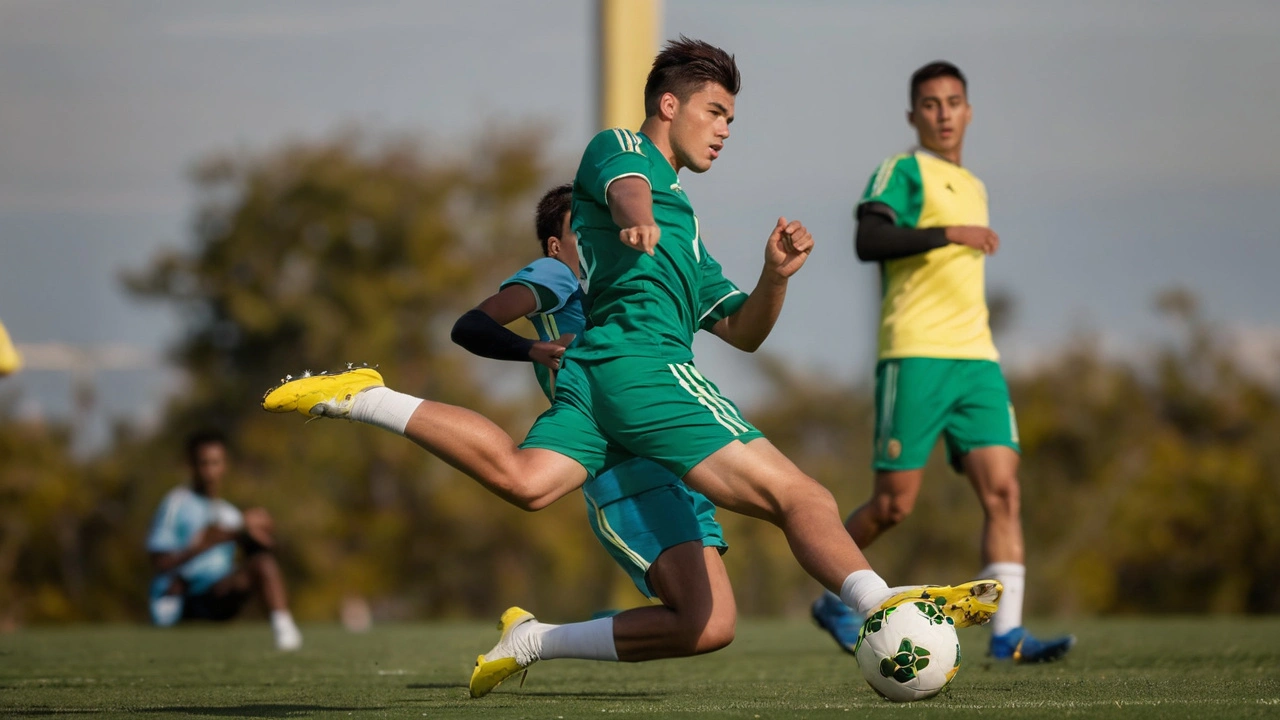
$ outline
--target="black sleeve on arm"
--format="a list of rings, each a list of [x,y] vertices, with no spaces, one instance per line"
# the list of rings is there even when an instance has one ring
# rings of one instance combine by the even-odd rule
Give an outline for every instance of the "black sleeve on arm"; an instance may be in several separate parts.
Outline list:
[[[860,261],[869,262],[889,260],[918,254],[948,245],[943,227],[919,229],[897,227],[892,209],[880,203],[867,203],[859,206],[857,212],[858,220],[855,241],[856,254]]]
[[[479,309],[472,309],[459,318],[452,329],[451,340],[473,354],[493,359],[516,361],[530,361],[529,352],[535,341],[523,337],[509,330]]]

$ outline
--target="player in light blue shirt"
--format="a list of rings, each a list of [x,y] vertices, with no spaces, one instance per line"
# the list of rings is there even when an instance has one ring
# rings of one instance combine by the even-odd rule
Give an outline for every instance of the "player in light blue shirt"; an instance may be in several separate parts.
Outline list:
[[[191,485],[174,488],[165,496],[156,512],[146,543],[156,573],[150,587],[150,606],[153,623],[166,628],[184,619],[228,620],[236,615],[251,595],[260,595],[269,610],[277,648],[291,651],[301,647],[301,636],[289,612],[281,571],[272,553],[273,541],[270,516],[262,507],[240,512],[234,505],[219,497],[227,468],[227,442],[219,432],[206,431],[192,435],[187,444],[187,457],[191,470]],[[242,566],[236,566],[236,546],[244,549],[246,559]]]

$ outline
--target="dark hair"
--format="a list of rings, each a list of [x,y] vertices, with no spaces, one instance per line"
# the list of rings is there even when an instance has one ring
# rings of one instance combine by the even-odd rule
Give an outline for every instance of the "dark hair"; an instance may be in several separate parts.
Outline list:
[[[663,94],[670,92],[683,102],[707,83],[714,83],[721,86],[731,94],[736,96],[740,89],[740,76],[734,57],[721,49],[699,40],[693,40],[681,35],[678,40],[669,41],[655,59],[645,85],[644,98],[646,117],[657,114],[659,101]]]
[[[570,210],[572,198],[572,185],[564,184],[547,191],[537,204],[535,215],[535,228],[544,255],[548,255],[548,240],[552,237],[559,237],[563,228],[563,219],[566,212]]]
[[[919,87],[927,81],[941,77],[953,77],[960,81],[967,95],[967,81],[964,75],[956,65],[946,61],[934,61],[916,70],[911,77],[910,92],[910,102],[913,109],[919,96]]]
[[[227,438],[221,431],[214,429],[203,429],[190,434],[187,439],[185,447],[186,459],[192,466],[196,466],[197,454],[202,446],[213,444],[220,445],[225,448],[229,445]]]

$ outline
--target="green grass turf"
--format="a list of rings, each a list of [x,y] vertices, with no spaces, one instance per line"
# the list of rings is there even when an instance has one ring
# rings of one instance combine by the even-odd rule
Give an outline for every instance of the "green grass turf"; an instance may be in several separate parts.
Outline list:
[[[242,622],[226,626],[192,626],[169,630],[124,626],[92,626],[25,630],[0,637],[0,717],[393,717],[578,718],[623,715],[638,718],[969,718],[1016,717],[1230,718],[1280,716],[1280,618],[1133,619],[1034,624],[1036,631],[1074,630],[1081,641],[1067,661],[1042,667],[993,664],[984,657],[986,634],[982,628],[960,631],[966,658],[950,690],[930,701],[900,707],[880,700],[862,680],[853,661],[813,627],[802,621],[743,621],[732,647],[704,657],[632,665],[569,661],[549,661],[533,667],[523,690],[514,679],[485,699],[469,700],[466,685],[474,658],[497,638],[492,625],[475,623],[385,625],[358,636],[330,626],[304,626],[305,649],[291,656],[270,650],[270,632],[264,623]]]

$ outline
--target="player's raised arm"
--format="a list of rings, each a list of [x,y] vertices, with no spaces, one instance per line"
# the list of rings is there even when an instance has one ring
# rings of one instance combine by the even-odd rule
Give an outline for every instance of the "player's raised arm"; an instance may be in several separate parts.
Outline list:
[[[652,192],[647,179],[637,176],[620,177],[608,185],[607,198],[612,218],[621,229],[620,239],[625,245],[652,255],[662,233],[654,220]]]
[[[754,352],[765,340],[773,328],[784,302],[789,278],[804,265],[814,244],[811,234],[799,221],[788,221],[780,216],[766,244],[764,267],[756,286],[736,311],[715,323],[711,331],[731,345],[747,352]]]

